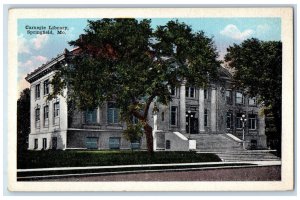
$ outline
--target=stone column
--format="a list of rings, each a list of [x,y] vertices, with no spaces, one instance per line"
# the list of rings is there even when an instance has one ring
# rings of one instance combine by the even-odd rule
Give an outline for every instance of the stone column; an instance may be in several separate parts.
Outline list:
[[[157,129],[157,114],[156,112],[153,116],[153,129],[152,133],[153,137],[153,150],[156,151],[157,149],[157,133],[156,135]]]
[[[186,133],[186,106],[185,97],[186,99],[185,95],[186,91],[185,85],[186,81],[183,81],[180,87],[180,108],[179,112],[180,118],[179,116],[180,121],[179,119],[180,125],[180,132],[182,133]]]
[[[211,132],[214,133],[216,132],[216,117],[217,115],[216,111],[217,113],[216,97],[216,88],[212,88],[211,93]]]
[[[205,132],[204,123],[204,105],[205,107],[204,100],[204,91],[203,89],[199,89],[199,116],[198,118],[199,122],[198,120],[199,124],[199,133],[203,133]]]
[[[260,116],[259,114],[257,115],[258,119],[258,147],[261,148],[267,148],[267,139],[265,133],[265,117],[264,115]]]
[[[97,109],[97,123],[99,123],[100,125],[101,121],[101,113],[100,106],[98,106]]]
[[[265,135],[265,116],[264,115],[260,116],[259,114],[257,115],[258,119],[257,122],[258,120],[258,134],[261,135]]]

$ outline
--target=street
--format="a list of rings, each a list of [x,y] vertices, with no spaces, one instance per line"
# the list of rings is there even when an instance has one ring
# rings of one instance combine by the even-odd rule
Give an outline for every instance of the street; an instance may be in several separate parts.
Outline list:
[[[211,169],[190,171],[166,172],[158,172],[130,174],[98,175],[86,176],[66,177],[35,180],[31,180],[34,181],[92,181],[277,181],[281,180],[281,166],[265,166],[261,167],[234,168],[226,169]]]

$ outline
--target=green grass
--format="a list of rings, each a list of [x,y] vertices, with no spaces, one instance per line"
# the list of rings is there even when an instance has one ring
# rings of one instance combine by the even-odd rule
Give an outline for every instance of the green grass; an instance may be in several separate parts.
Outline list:
[[[18,169],[40,168],[61,167],[73,167],[96,166],[126,165],[143,164],[154,164],[177,163],[211,162],[217,162],[221,161],[217,155],[208,153],[203,154],[199,154],[194,152],[156,152],[151,156],[145,151],[124,151],[120,150],[116,151],[102,151],[98,150],[96,151],[74,150],[68,150],[64,151],[27,151],[22,153],[18,155],[17,166]]]

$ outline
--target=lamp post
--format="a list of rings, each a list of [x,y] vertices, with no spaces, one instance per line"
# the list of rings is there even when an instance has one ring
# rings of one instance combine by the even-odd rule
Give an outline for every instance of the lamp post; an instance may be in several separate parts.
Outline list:
[[[153,136],[153,149],[155,152],[157,148],[156,144],[157,146],[156,142],[156,138],[157,126],[158,128],[157,123],[157,114],[159,111],[158,107],[156,102],[155,101],[154,106],[152,111],[153,117],[153,122],[154,122],[152,134]]]
[[[242,141],[243,139],[243,149],[245,149],[245,124],[247,120],[245,114],[242,114],[242,117],[240,119],[242,122],[243,136]]]
[[[186,116],[187,118],[188,116],[188,122],[189,134],[189,138],[187,139],[190,139],[191,131],[191,126],[190,121],[193,116],[193,115],[190,110],[188,110]]]

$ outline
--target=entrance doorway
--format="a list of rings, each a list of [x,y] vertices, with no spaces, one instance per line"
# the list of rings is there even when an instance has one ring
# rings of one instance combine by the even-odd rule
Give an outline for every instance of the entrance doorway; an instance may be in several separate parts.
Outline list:
[[[52,149],[55,150],[57,149],[57,137],[52,137]]]
[[[196,116],[196,112],[189,112],[191,113],[186,112],[186,133],[194,134],[198,134],[198,118]]]

